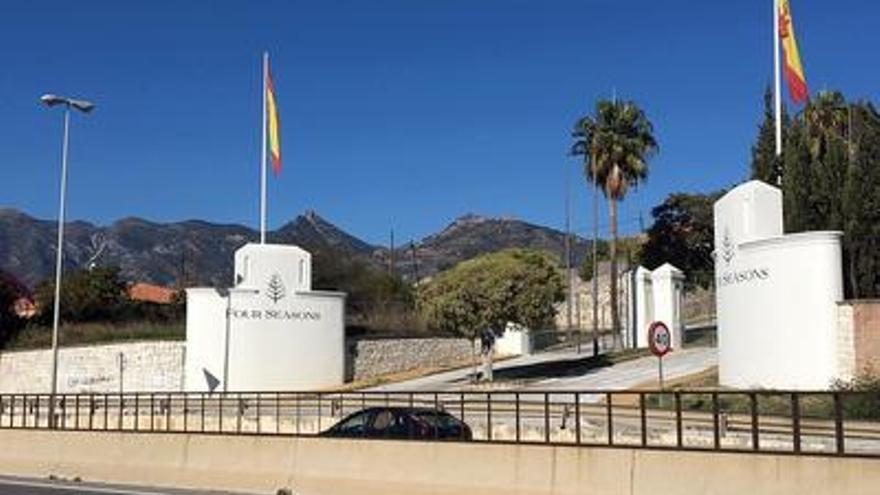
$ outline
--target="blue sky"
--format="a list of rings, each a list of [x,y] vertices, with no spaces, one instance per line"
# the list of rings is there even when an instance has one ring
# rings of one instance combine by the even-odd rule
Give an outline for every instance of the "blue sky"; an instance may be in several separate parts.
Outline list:
[[[392,225],[399,242],[434,232],[462,213],[473,212],[562,226],[565,173],[573,185],[575,230],[587,232],[589,202],[577,162],[567,156],[571,123],[600,97],[636,99],[653,122],[662,149],[652,161],[649,180],[622,205],[621,229],[638,230],[638,218],[672,191],[705,191],[727,186],[747,178],[750,148],[760,116],[763,88],[772,79],[771,1],[697,2],[682,0],[646,1],[386,0],[378,1],[288,1],[14,2],[0,15],[0,102],[0,205],[16,207],[41,218],[56,217],[62,113],[39,106],[39,94],[53,92],[90,98],[99,105],[92,115],[73,118],[68,209],[71,217],[105,224],[129,215],[163,222],[193,218],[257,226],[260,122],[260,53],[269,50],[280,109],[284,170],[270,181],[269,225],[276,228],[309,207],[366,241],[385,243]],[[869,1],[791,2],[810,90],[839,88],[849,96],[878,100],[880,71],[873,62],[880,43],[880,4]]]

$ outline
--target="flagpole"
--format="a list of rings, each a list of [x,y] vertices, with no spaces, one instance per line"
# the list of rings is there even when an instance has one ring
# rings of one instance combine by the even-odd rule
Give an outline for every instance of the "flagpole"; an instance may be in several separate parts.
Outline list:
[[[779,4],[779,0],[773,0],[773,42],[774,64],[774,95],[775,117],[775,143],[776,155],[780,156],[782,152],[782,119],[781,74],[780,67]]]
[[[262,81],[262,126],[261,149],[261,192],[260,215],[260,243],[265,245],[266,235],[266,229],[267,167],[266,145],[267,141],[267,100],[268,58],[268,52],[264,52],[263,56]]]

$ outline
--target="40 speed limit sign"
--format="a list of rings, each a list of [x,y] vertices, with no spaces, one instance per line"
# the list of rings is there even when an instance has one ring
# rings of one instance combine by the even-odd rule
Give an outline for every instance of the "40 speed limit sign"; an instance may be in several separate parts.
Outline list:
[[[655,321],[650,326],[648,332],[648,341],[651,352],[656,356],[661,357],[668,353],[671,349],[671,333],[667,326],[661,321]]]
[[[661,321],[655,321],[649,326],[648,333],[648,342],[651,352],[658,357],[658,380],[660,389],[663,389],[663,356],[671,350],[671,333],[667,326]]]

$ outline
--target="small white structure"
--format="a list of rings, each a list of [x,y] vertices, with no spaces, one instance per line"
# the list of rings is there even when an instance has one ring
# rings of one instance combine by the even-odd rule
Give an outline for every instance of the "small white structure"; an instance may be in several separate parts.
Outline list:
[[[523,326],[512,323],[508,323],[504,333],[494,343],[494,353],[501,356],[513,356],[528,355],[532,353],[531,331]]]
[[[783,235],[782,192],[778,189],[759,181],[750,181],[733,189],[714,204],[716,294],[720,383],[725,386],[750,388],[825,389],[838,377],[836,326],[837,303],[842,300],[842,288],[840,232],[811,232]]]
[[[648,348],[648,329],[653,321],[661,321],[666,324],[671,333],[673,350],[681,347],[683,329],[681,313],[684,277],[683,272],[668,262],[651,271],[639,265],[626,273],[622,282],[626,303],[625,322],[622,340],[625,348]]]
[[[233,391],[268,391],[313,389],[341,385],[344,380],[344,293],[311,291],[311,254],[299,247],[283,245],[247,244],[235,252],[235,286],[229,289],[197,288],[187,289],[187,318],[186,391],[222,390]]]

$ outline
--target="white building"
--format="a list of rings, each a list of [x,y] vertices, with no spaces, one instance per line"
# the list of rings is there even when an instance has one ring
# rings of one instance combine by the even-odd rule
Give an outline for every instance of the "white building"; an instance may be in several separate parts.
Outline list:
[[[341,385],[344,380],[344,293],[313,291],[311,287],[311,254],[301,248],[283,245],[247,244],[235,252],[235,285],[230,289],[198,288],[187,289],[187,320],[186,391],[220,390],[237,391],[270,391],[316,389]]]

